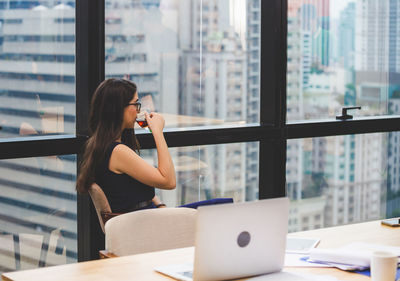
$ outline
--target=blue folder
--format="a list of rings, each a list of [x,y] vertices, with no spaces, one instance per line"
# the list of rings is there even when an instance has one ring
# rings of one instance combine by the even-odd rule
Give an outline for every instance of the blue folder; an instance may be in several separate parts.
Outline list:
[[[368,270],[360,271],[353,271],[356,273],[363,274],[361,275],[371,276],[370,269],[366,269]],[[400,277],[400,268],[398,268],[397,271],[395,280],[398,280]]]
[[[212,199],[211,199],[189,203],[184,205],[178,206],[180,207],[184,207],[197,209],[197,207],[202,206],[219,204],[232,203],[233,203],[233,199],[231,198],[214,198]]]

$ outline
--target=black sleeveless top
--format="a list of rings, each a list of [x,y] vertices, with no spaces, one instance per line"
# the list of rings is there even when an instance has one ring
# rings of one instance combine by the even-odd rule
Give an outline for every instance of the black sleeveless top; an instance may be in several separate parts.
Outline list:
[[[109,170],[109,162],[113,150],[120,142],[113,142],[109,147],[106,153],[105,161],[97,167],[95,177],[95,182],[101,187],[109,202],[112,212],[117,213],[130,212],[134,207],[134,206],[140,202],[151,200],[155,194],[154,187],[149,186],[140,182],[126,174],[118,174]]]

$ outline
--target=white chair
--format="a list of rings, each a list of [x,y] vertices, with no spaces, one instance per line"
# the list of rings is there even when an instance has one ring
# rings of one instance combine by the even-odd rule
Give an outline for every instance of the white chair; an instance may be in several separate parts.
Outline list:
[[[197,214],[197,210],[189,208],[160,208],[158,209],[149,209],[137,211],[120,215],[109,220],[105,225],[105,233],[106,253],[111,254],[107,256],[122,256],[149,252],[179,248],[194,246],[195,234],[195,227]]]

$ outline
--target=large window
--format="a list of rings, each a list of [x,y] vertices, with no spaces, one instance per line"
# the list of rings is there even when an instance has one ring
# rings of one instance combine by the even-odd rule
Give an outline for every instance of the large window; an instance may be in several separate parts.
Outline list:
[[[0,1],[0,138],[7,138],[53,134],[75,134],[75,12],[74,3],[63,4],[58,1],[51,2],[47,1]]]
[[[339,113],[342,106],[361,106],[362,110],[353,112],[357,116],[392,114],[399,114],[400,82],[399,31],[398,15],[400,8],[398,1],[390,1],[338,0],[334,1],[324,0],[318,1],[288,0],[287,63],[287,120],[334,118]]]
[[[64,155],[62,156],[54,156],[0,160],[0,267],[0,271],[10,271],[35,268],[39,266],[45,266],[76,262],[77,258],[77,216],[75,184],[76,176],[76,155]]]
[[[0,137],[3,146],[8,140],[19,141],[39,139],[45,135],[52,135],[53,139],[62,134],[75,135],[75,1],[9,1],[0,0]],[[48,149],[45,144],[37,143],[37,149],[27,146],[14,149],[2,149],[0,164],[0,271],[9,271],[76,262],[78,257],[77,230],[77,196],[74,188],[76,177],[76,154],[57,152],[53,154],[50,150],[38,154],[43,157],[29,157],[42,149]],[[8,159],[7,154],[25,158]]]
[[[288,195],[291,199],[290,230],[295,231],[399,215],[399,191],[398,133],[400,129],[399,98],[398,14],[400,10],[399,1],[257,0],[148,0],[28,1],[0,0],[0,194],[2,207],[0,233],[2,262],[0,271],[85,260],[98,258],[98,250],[104,249],[104,238],[89,196],[75,194],[74,186],[83,145],[88,135],[88,115],[91,97],[97,85],[107,77],[125,78],[137,83],[141,101],[147,109],[158,111],[166,117],[165,137],[173,155],[178,178],[176,191],[158,193],[171,206],[219,196],[233,197],[235,202],[277,197]],[[148,132],[138,131],[142,156],[150,162],[155,161],[154,141]],[[362,106],[361,111],[353,111],[354,120],[339,121],[334,118],[343,106]],[[41,245],[48,245],[47,258],[42,255]],[[21,249],[13,248],[17,239]]]
[[[189,127],[205,125],[218,125],[230,123],[239,124],[259,122],[260,30],[260,6],[249,6],[254,1],[240,0],[208,1],[177,1],[173,2],[155,1],[106,1],[105,22],[105,71],[106,77],[125,78],[137,83],[142,103],[142,108],[163,113],[167,119],[166,126],[171,127]]]
[[[292,200],[292,211],[289,227],[291,231],[298,231],[378,219],[384,217],[391,217],[398,216],[399,212],[398,208],[400,184],[399,156],[400,152],[396,144],[399,137],[399,132],[394,133],[350,135],[331,137],[312,138],[292,140],[288,141],[287,150],[286,174],[287,184],[287,194]]]
[[[286,166],[286,188],[288,196],[293,200],[290,224],[291,231],[303,230],[396,216],[399,211],[395,206],[398,201],[400,163],[398,161],[398,132],[388,133],[347,135],[353,133],[379,132],[379,126],[383,127],[395,121],[389,117],[381,125],[368,123],[383,119],[382,115],[397,115],[400,111],[400,60],[398,54],[399,27],[397,17],[400,7],[398,1],[370,1],[358,0],[322,1],[288,0],[287,16],[287,83],[286,87],[288,128],[291,140],[287,141]],[[341,108],[358,106],[362,109],[348,113],[363,122],[353,124],[335,120],[335,116],[341,115]],[[305,119],[314,119],[315,124]],[[376,116],[365,118],[361,116]],[[331,137],[323,136],[342,135]]]

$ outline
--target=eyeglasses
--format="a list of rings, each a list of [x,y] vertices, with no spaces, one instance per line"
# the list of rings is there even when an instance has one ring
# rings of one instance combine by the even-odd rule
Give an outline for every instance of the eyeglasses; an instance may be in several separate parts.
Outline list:
[[[136,107],[137,111],[140,112],[141,107],[141,103],[140,102],[136,102],[134,103],[129,103],[128,106],[131,105],[137,106]]]

